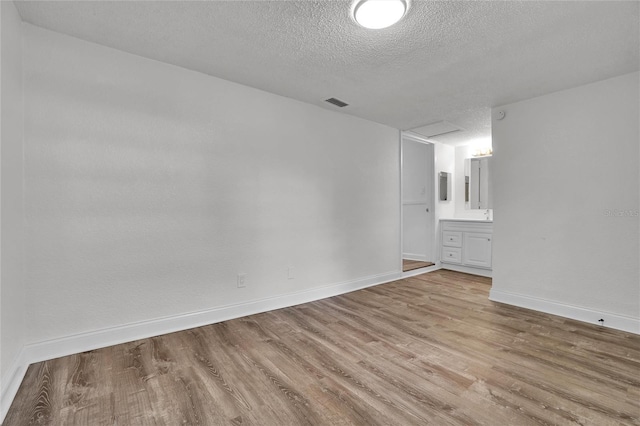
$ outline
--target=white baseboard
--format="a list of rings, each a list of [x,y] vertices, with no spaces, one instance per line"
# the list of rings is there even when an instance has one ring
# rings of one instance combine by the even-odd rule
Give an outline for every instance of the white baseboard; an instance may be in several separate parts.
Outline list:
[[[398,271],[394,271],[297,292],[240,303],[211,309],[139,322],[82,333],[25,345],[10,370],[11,378],[2,384],[0,422],[2,422],[22,380],[29,364],[91,350],[192,328],[268,311],[297,305],[338,295],[400,279],[403,275]]]
[[[460,272],[492,278],[492,270],[488,269],[479,268],[471,267],[460,265],[456,265],[442,262],[442,269],[445,269]]]
[[[330,297],[439,269],[439,264],[424,270],[418,270],[405,273],[395,271],[343,282],[299,292],[256,300],[190,313],[123,325],[25,345],[9,369],[9,379],[2,381],[0,405],[0,422],[2,422],[19,387],[29,364],[99,348],[211,324],[245,316],[296,305]],[[606,326],[634,333],[640,334],[640,319],[606,313],[596,312],[585,309],[536,298],[498,291],[491,289],[490,300],[536,310],[582,321],[591,322],[601,318],[605,319]]]
[[[129,324],[88,332],[26,345],[25,350],[28,362],[33,363],[86,351],[188,329],[250,315],[309,302],[400,279],[401,275],[398,271],[381,274],[288,294],[260,299],[211,309]]]
[[[607,312],[598,311],[587,308],[565,304],[549,300],[518,294],[491,289],[489,299],[493,301],[530,309],[555,315],[580,321],[597,325],[600,325],[598,319],[604,319],[603,326],[619,330],[636,334],[640,334],[640,318],[624,316]]]
[[[426,257],[426,255],[417,254],[413,253],[402,253],[402,258],[407,260],[420,261],[426,262],[428,261]]]
[[[3,422],[12,402],[16,395],[20,385],[26,373],[29,364],[26,360],[24,347],[23,347],[13,361],[8,370],[7,379],[3,378],[0,388],[0,423]]]
[[[440,265],[436,264],[436,265],[431,266],[408,271],[406,272],[402,272],[401,277],[402,278],[408,278],[426,273],[435,271],[441,269]]]

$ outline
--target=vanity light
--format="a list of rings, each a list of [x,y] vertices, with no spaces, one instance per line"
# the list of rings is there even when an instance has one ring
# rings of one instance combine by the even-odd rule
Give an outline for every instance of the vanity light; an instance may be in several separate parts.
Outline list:
[[[488,156],[492,155],[492,148],[485,148],[483,149],[476,149],[472,155],[474,156],[472,157],[479,157]]]
[[[408,8],[408,3],[404,0],[361,0],[356,2],[353,11],[353,16],[356,22],[365,28],[374,29],[380,29],[388,27],[398,22],[405,15]]]

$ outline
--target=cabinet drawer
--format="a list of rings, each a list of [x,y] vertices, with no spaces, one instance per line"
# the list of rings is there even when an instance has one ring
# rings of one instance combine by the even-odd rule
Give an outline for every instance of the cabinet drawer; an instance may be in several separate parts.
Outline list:
[[[454,263],[461,264],[461,253],[462,249],[453,247],[442,247],[442,255],[441,262],[448,263]]]
[[[462,232],[454,231],[443,231],[443,240],[442,242],[443,246],[452,247],[462,247]]]

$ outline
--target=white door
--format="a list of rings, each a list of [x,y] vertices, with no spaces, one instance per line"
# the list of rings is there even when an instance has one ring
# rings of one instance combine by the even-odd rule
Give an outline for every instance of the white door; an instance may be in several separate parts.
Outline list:
[[[433,170],[433,145],[403,135],[402,142],[402,202],[403,224],[403,241],[402,258],[410,260],[434,261],[435,257],[433,251],[434,244],[433,207],[434,174]]]

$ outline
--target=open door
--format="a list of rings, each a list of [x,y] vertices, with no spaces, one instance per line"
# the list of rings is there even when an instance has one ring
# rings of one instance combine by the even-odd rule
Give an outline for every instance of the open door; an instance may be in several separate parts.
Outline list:
[[[434,197],[434,145],[427,142],[403,133],[401,142],[402,160],[402,247],[403,271],[410,270],[433,265],[436,257],[434,251],[435,240],[433,203]]]

